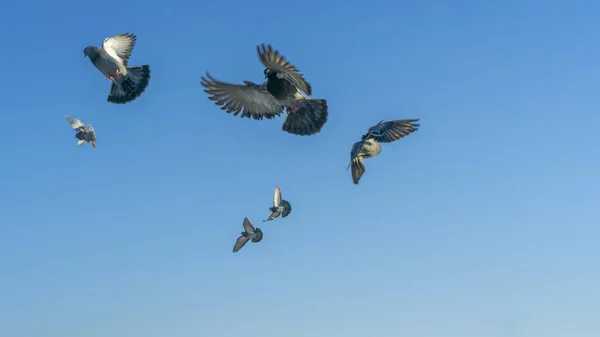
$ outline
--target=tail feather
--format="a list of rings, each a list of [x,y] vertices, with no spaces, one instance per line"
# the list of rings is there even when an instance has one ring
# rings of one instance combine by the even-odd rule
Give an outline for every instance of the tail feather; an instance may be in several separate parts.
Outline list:
[[[361,178],[365,172],[365,167],[363,162],[360,158],[357,158],[353,159],[351,164],[352,172],[352,176],[354,184],[358,184]]]
[[[151,73],[149,65],[144,65],[142,66],[128,67],[125,79],[120,82],[114,81],[112,83],[109,95],[107,100],[112,103],[119,104],[124,104],[132,101],[139,97],[146,89],[149,83]]]
[[[302,98],[294,101],[294,104],[300,108],[296,111],[288,114],[282,127],[282,130],[295,135],[308,136],[319,133],[328,119],[328,110],[327,101],[324,99],[318,99]]]
[[[290,203],[287,201],[286,200],[282,200],[283,207],[282,216],[284,218],[288,216],[291,212],[292,208]]]

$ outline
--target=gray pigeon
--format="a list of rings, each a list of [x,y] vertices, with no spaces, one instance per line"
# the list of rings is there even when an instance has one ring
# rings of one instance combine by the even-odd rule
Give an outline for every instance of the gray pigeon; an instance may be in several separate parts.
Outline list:
[[[270,221],[282,215],[282,219],[289,215],[292,209],[290,203],[287,201],[282,199],[280,188],[276,185],[273,201],[273,205],[270,209],[272,213],[268,218],[262,222]]]
[[[136,42],[136,36],[132,34],[126,33],[104,39],[102,49],[95,46],[88,46],[84,48],[84,57],[87,56],[95,67],[112,82],[107,101],[116,104],[124,104],[134,100],[140,96],[145,90],[148,85],[150,78],[150,69],[149,65],[128,67],[128,61]]]
[[[264,74],[266,81],[261,85],[248,81],[243,81],[243,85],[227,83],[216,80],[207,72],[201,83],[206,88],[204,91],[210,95],[209,99],[214,101],[223,110],[236,116],[241,113],[241,117],[257,119],[272,119],[276,116],[280,116],[285,108],[287,114],[281,130],[297,135],[307,136],[319,133],[328,119],[328,108],[326,99],[316,99],[305,97],[301,92],[311,95],[312,91],[311,85],[307,82],[297,68],[291,64],[276,50],[269,45],[263,44],[257,47],[258,56],[265,67]]]
[[[96,137],[95,130],[90,123],[87,130],[84,124],[79,120],[68,115],[65,115],[65,117],[75,131],[77,131],[76,138],[79,139],[77,145],[80,146],[85,143],[91,142],[93,147],[96,148]]]
[[[367,133],[362,136],[362,140],[354,144],[351,151],[351,161],[346,170],[352,166],[352,177],[354,184],[358,184],[365,171],[363,160],[369,158],[377,156],[381,151],[381,143],[389,143],[402,138],[418,130],[419,124],[416,124],[420,119],[410,119],[408,120],[397,120],[385,122],[381,121],[376,125],[369,128]]]
[[[237,239],[233,249],[233,253],[235,253],[241,249],[247,242],[251,240],[254,243],[260,242],[263,238],[263,234],[260,228],[254,228],[250,222],[247,217],[244,219],[243,226],[244,230],[241,234],[241,236]]]

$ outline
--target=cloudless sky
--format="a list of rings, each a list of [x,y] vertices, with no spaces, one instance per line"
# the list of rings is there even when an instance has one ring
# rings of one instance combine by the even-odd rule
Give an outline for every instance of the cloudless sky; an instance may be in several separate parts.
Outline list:
[[[190,336],[309,337],[584,337],[600,335],[599,204],[600,46],[597,1],[352,1],[253,1],[171,2],[5,1],[0,6],[1,67],[0,98],[0,337],[186,337]],[[256,54],[256,44],[270,43],[304,74],[313,87],[313,97],[328,99],[330,118],[320,134],[306,138],[282,132],[283,117],[259,121],[231,116],[207,99],[199,80],[206,71],[221,81],[263,81],[263,68]],[[110,84],[82,53],[85,45],[101,46],[103,39],[126,31],[138,35],[129,65],[150,64],[153,75],[145,94],[126,106],[106,102]],[[420,117],[421,129],[400,141],[384,145],[380,156],[365,161],[366,173],[357,186],[346,169],[352,144],[377,121]],[[99,147],[77,146],[65,113],[94,125]],[[264,231],[264,239],[233,254],[231,250],[246,217]],[[289,217],[266,223],[276,183],[294,208]]]

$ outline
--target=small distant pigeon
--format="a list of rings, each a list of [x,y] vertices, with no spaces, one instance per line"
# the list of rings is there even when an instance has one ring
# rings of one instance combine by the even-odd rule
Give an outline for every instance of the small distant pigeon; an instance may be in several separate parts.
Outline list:
[[[352,177],[354,184],[358,184],[365,171],[363,160],[367,158],[371,158],[377,156],[381,151],[381,143],[389,143],[400,139],[418,130],[419,124],[415,123],[420,119],[410,119],[406,120],[395,120],[386,122],[381,121],[376,125],[369,128],[367,133],[362,136],[362,140],[354,144],[351,151],[351,161],[346,170],[352,166]]]
[[[312,95],[312,89],[310,85],[296,67],[291,64],[276,50],[269,45],[262,44],[256,47],[260,60],[265,67],[264,74],[267,81],[260,85],[249,81],[243,81],[243,85],[227,83],[216,80],[207,72],[201,83],[206,88],[204,91],[210,95],[209,99],[214,101],[223,110],[236,116],[241,113],[241,117],[251,118],[260,120],[264,118],[271,119],[282,114],[285,107],[287,114],[281,130],[296,135],[307,136],[319,133],[328,119],[328,108],[326,99],[316,99],[305,97],[301,92],[309,96]]]
[[[247,217],[244,219],[243,226],[244,230],[241,234],[241,236],[237,239],[233,249],[233,253],[238,252],[250,239],[254,243],[260,242],[263,238],[263,234],[259,227],[254,228],[250,222]]]
[[[64,116],[76,132],[76,138],[79,139],[77,145],[80,146],[85,143],[91,142],[93,147],[96,148],[96,136],[95,131],[91,124],[88,124],[88,128],[87,131],[84,124],[79,120],[68,115]]]
[[[282,215],[282,219],[289,215],[292,209],[290,203],[287,201],[282,199],[280,188],[276,185],[275,190],[273,202],[273,206],[270,209],[272,213],[268,218],[262,222],[270,221]]]
[[[110,90],[107,101],[116,104],[124,104],[134,100],[140,96],[145,90],[149,83],[151,71],[149,65],[128,67],[128,61],[136,42],[136,36],[133,34],[126,33],[116,35],[112,37],[104,39],[102,49],[95,46],[88,46],[84,48],[84,57],[87,56],[95,67],[106,76],[106,79],[112,81]]]

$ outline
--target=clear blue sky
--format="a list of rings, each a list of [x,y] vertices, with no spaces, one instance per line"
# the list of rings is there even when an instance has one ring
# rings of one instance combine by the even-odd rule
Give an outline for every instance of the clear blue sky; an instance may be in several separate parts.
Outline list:
[[[7,0],[0,6],[1,82],[0,161],[0,337],[234,337],[399,337],[583,337],[600,335],[599,200],[600,51],[597,1],[431,1],[417,4],[388,1],[345,1],[319,2],[239,1],[186,4],[142,1],[110,2],[70,1],[27,3]],[[228,115],[207,99],[199,80],[206,70],[223,81],[263,80],[255,45],[270,42],[307,76],[315,97],[329,100],[330,118],[320,134],[306,138],[281,132],[283,119],[252,121]],[[148,89],[138,100],[123,106],[106,103],[109,84],[82,54],[86,45],[101,45],[104,38],[128,31],[139,36],[129,64],[151,64],[152,76]],[[347,166],[352,145],[376,121],[420,117],[422,129],[402,140],[384,146],[381,155],[365,162],[367,170],[359,186],[353,185]],[[65,113],[94,125],[99,148],[78,147]],[[234,254],[230,252],[246,217],[263,230],[265,239]],[[276,183],[293,206],[291,216],[264,224]]]

